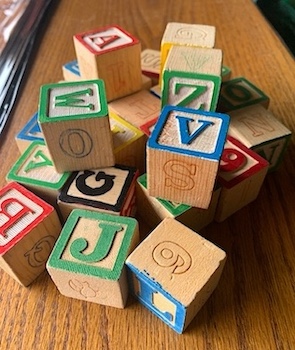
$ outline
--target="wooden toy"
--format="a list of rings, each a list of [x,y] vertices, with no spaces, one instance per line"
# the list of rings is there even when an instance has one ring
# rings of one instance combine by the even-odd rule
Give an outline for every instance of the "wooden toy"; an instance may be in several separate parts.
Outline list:
[[[115,158],[117,164],[122,164],[133,167],[137,168],[141,175],[141,173],[145,172],[146,144],[147,138],[143,132],[126,121],[118,116],[114,113],[110,113],[110,124],[113,137],[114,152]]]
[[[7,180],[18,182],[53,206],[57,208],[57,198],[58,192],[63,186],[70,175],[70,173],[57,173],[52,162],[48,149],[43,141],[34,141],[19,158],[7,174]]]
[[[161,42],[161,63],[159,83],[161,84],[161,72],[163,71],[164,65],[170,49],[173,46],[185,46],[207,48],[213,48],[215,44],[215,36],[216,30],[214,26],[205,25],[197,24],[193,24],[174,22],[169,22],[166,26]]]
[[[40,125],[53,162],[57,172],[63,173],[63,172],[110,166],[114,165],[114,158],[112,140],[108,114],[108,109],[105,95],[104,84],[102,80],[94,80],[90,81],[69,82],[56,84],[48,84],[41,87],[40,98],[39,117],[38,121]]]
[[[0,190],[0,267],[22,285],[27,286],[33,282],[45,269],[45,264],[50,253],[61,230],[61,226],[56,212],[53,207],[48,204],[16,182],[11,182]]]
[[[158,50],[146,49],[141,52],[141,65],[142,73],[147,76],[156,79],[154,80],[158,80],[160,71],[161,65],[160,51]]]
[[[73,60],[63,65],[62,68],[63,77],[65,81],[77,81],[81,80],[81,76],[78,63],[77,60]]]
[[[222,82],[228,81],[230,79],[231,75],[231,69],[227,66],[223,65],[222,68],[221,74],[222,78]]]
[[[221,159],[218,177],[218,181],[221,185],[221,191],[216,211],[215,220],[218,222],[224,221],[228,217],[256,199],[263,183],[268,170],[269,163],[257,154],[232,137],[228,135],[224,148]]]
[[[141,45],[139,40],[118,26],[109,26],[74,35],[74,45],[82,79],[95,79],[99,78],[105,81],[107,101],[110,101],[133,93],[140,90],[142,85],[141,60]]]
[[[158,119],[158,117],[157,117],[153,119],[142,125],[141,125],[140,129],[149,137],[151,134]]]
[[[228,112],[246,107],[252,105],[259,104],[268,109],[269,103],[269,97],[261,90],[250,81],[244,77],[238,77],[227,81],[223,83],[221,88],[220,93],[219,101],[217,110],[221,112]]]
[[[159,99],[147,91],[143,90],[129,96],[119,99],[108,104],[110,113],[111,112],[116,114],[136,127],[140,129],[142,125],[155,118],[159,116],[161,108],[161,103]]]
[[[43,141],[44,139],[42,132],[38,123],[38,113],[36,112],[25,125],[19,132],[15,137],[18,148],[20,151],[22,154],[33,141]]]
[[[58,203],[63,219],[66,220],[68,216],[73,209],[86,209],[126,216],[134,216],[135,212],[135,186],[138,173],[137,169],[123,165],[116,165],[113,167],[103,168],[92,170],[86,170],[78,172],[73,172],[69,179],[60,192],[58,196]]]
[[[152,233],[148,235],[128,257],[126,263],[131,272],[130,280],[131,290],[141,303],[179,334],[183,332],[215,289],[220,279],[226,258],[225,252],[207,240],[174,219],[166,218],[156,228]]]
[[[147,143],[147,182],[148,193],[152,196],[205,209],[209,207],[212,195],[221,156],[228,128],[229,120],[229,115],[174,106],[165,106]]]
[[[168,201],[163,199],[150,196],[147,190],[147,178],[146,173],[137,178],[136,193],[136,198],[137,216],[140,216],[150,227],[155,228],[161,221],[167,217],[173,218],[195,231],[198,231],[210,224],[214,219],[216,209],[220,192],[220,186],[216,187],[213,192],[212,199],[208,209],[202,209],[179,203]]]
[[[87,301],[119,308],[124,308],[128,295],[128,288],[125,264],[124,264],[128,254],[133,250],[139,241],[138,224],[135,219],[126,217],[105,214],[84,210],[74,210],[69,217],[65,224],[58,240],[47,262],[47,269],[53,281],[62,295]]]
[[[173,46],[170,50],[163,68],[162,75],[162,107],[166,105],[172,105],[205,110],[215,111],[219,95],[221,83],[222,55],[222,51],[218,49],[200,48],[181,46]]]
[[[248,147],[252,149],[259,154],[269,162],[269,171],[276,170],[282,159],[288,144],[291,137],[291,131],[287,128],[274,116],[272,112],[259,105],[253,105],[230,113],[231,120],[229,130],[230,134]]]

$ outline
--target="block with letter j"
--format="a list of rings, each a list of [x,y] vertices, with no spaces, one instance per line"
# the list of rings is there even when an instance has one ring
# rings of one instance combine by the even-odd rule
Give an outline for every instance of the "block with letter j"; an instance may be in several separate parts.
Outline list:
[[[229,123],[229,116],[225,114],[171,106],[165,106],[148,141],[147,148],[147,188],[150,195],[200,208],[207,209],[210,203],[214,187],[220,159],[225,141]]]

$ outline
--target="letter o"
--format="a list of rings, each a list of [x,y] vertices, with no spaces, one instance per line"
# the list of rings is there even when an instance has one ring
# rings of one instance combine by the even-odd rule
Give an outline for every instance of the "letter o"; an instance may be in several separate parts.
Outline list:
[[[59,143],[62,150],[65,154],[71,157],[76,158],[82,158],[88,155],[92,150],[93,146],[93,142],[88,132],[82,129],[68,129],[64,131],[60,136]]]

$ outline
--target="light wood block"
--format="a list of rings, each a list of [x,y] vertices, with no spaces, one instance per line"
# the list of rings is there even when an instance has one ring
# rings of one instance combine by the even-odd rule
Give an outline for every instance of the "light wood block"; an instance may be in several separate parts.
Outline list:
[[[141,45],[138,39],[118,26],[109,26],[105,27],[99,28],[90,31],[74,35],[74,45],[82,79],[95,79],[99,78],[105,81],[107,101],[110,101],[133,93],[140,90],[142,85],[141,60]]]
[[[218,177],[217,181],[221,184],[221,191],[216,212],[215,219],[218,222],[223,221],[236,212],[256,199],[262,186],[267,173],[269,164],[265,159],[261,157],[255,152],[245,146],[241,142],[228,135],[224,148],[221,159]]]
[[[221,276],[226,259],[226,255],[224,251],[174,219],[166,218],[152,233],[148,235],[128,257],[126,263],[131,271],[131,289],[140,302],[169,326],[178,333],[182,333],[215,289]]]
[[[43,141],[33,141],[30,145],[11,168],[6,177],[8,181],[14,181],[20,183],[28,189],[56,208],[57,208],[57,197],[58,193],[61,189],[70,175],[70,173],[57,173],[50,156],[48,149]]]
[[[218,107],[218,111],[223,112],[228,112],[240,109],[249,106],[259,104],[268,109],[269,103],[269,97],[259,88],[253,83],[244,77],[237,77],[223,83],[220,92]]]
[[[61,230],[61,226],[56,212],[53,207],[48,204],[16,182],[11,182],[0,190],[0,267],[18,282],[24,286],[31,284],[45,269],[45,264],[50,253]]]
[[[173,218],[195,231],[198,231],[204,228],[214,220],[216,209],[220,192],[220,186],[214,189],[211,201],[208,209],[202,209],[179,203],[168,201],[163,199],[150,196],[147,190],[147,177],[145,173],[137,179],[136,190],[136,201],[137,213],[151,228],[155,228],[162,220],[168,217]]]
[[[281,123],[277,117],[269,110],[266,109],[260,105],[253,105],[230,113],[231,120],[229,130],[230,134],[248,147],[252,149],[259,154],[269,162],[269,172],[277,169],[282,159],[291,138],[291,131]]]
[[[38,123],[38,113],[36,112],[23,127],[18,133],[15,138],[20,153],[23,153],[33,141],[43,141],[44,139],[41,129]]]
[[[161,65],[160,51],[158,50],[146,49],[141,52],[141,65],[142,73],[145,75],[155,79],[158,80],[159,78],[160,71]]]
[[[103,214],[91,211],[83,210],[74,210],[71,214],[66,222],[58,240],[47,263],[47,269],[53,281],[62,295],[87,301],[119,308],[124,308],[128,295],[128,288],[125,264],[125,260],[130,252],[133,250],[139,241],[138,222],[134,219],[125,217]]]
[[[143,132],[115,114],[111,112],[110,115],[110,124],[113,137],[114,152],[116,163],[125,165],[137,168],[140,174],[145,173],[146,145],[147,137]]]
[[[224,114],[203,111],[174,106],[165,106],[147,143],[147,157],[148,193],[152,196],[205,209],[209,207],[214,187],[220,160],[228,128],[229,120],[229,116]]]
[[[159,82],[161,85],[161,72],[163,71],[164,65],[170,49],[173,46],[185,46],[207,48],[213,48],[215,44],[216,27],[208,25],[194,24],[174,22],[169,22],[171,23],[167,23],[161,42],[161,65]]]
[[[71,82],[72,81],[77,81],[81,80],[81,76],[79,66],[77,60],[74,60],[67,63],[62,66],[62,72],[64,80],[67,81]]]
[[[222,57],[222,51],[218,49],[200,48],[181,46],[173,46],[170,50],[163,68],[162,75],[162,108],[166,105],[172,105],[205,110],[215,111],[217,104],[221,83]]]
[[[60,192],[57,200],[63,218],[65,221],[73,209],[82,209],[91,210],[118,215],[129,216],[134,216],[135,212],[135,190],[136,180],[138,176],[138,172],[136,168],[120,165],[116,165],[112,167],[90,170],[86,170],[72,173],[72,174]]]
[[[108,104],[110,113],[111,112],[116,114],[131,124],[140,129],[142,125],[155,118],[159,116],[161,109],[161,103],[159,99],[155,96],[145,90],[143,90],[129,96],[119,99]]]
[[[102,80],[93,80],[91,81],[70,82],[55,84],[48,84],[41,87],[40,97],[39,116],[38,120],[53,162],[57,172],[63,173],[63,172],[110,166],[114,165],[115,161],[113,151],[112,136],[110,128],[108,113],[108,109],[105,95],[104,84]]]

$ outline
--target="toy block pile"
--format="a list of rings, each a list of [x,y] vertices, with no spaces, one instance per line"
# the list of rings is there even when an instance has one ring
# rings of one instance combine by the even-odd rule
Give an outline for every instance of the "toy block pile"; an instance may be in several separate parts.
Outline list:
[[[276,169],[283,156],[291,133],[267,108],[270,100],[261,90],[244,77],[230,79],[231,69],[223,64],[223,51],[215,47],[215,30],[214,26],[180,23],[168,23],[162,38],[160,50],[142,49],[139,40],[119,26],[109,26],[73,35],[76,59],[62,66],[64,81],[41,86],[38,111],[15,137],[21,154],[7,175],[8,184],[0,191],[0,237],[1,247],[0,266],[23,285],[28,286],[46,268],[60,292],[65,296],[124,309],[130,291],[145,306],[178,333],[182,333],[215,289],[221,276],[227,253],[197,233],[213,221],[221,222],[249,203],[256,199],[268,171]],[[143,238],[139,231],[138,218],[149,224],[152,232]]]

